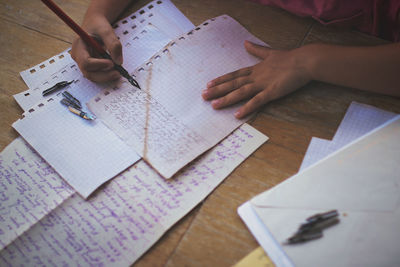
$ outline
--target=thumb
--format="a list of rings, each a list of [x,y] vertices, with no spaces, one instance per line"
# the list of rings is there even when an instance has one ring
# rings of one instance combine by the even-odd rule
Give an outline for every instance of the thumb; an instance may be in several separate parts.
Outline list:
[[[259,58],[265,59],[268,56],[271,49],[267,47],[256,44],[246,40],[244,44],[245,47],[247,51],[248,52],[253,55]]]
[[[101,36],[102,39],[106,48],[109,52],[111,57],[116,64],[121,65],[123,61],[122,48],[122,46],[120,42],[115,34],[112,29],[111,29]]]

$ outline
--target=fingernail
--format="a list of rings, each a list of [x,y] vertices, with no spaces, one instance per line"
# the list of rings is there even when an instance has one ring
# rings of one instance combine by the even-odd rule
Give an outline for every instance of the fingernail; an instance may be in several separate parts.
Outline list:
[[[203,97],[207,97],[209,92],[208,91],[207,89],[206,89],[202,91],[202,95]]]
[[[215,84],[213,83],[215,82],[211,81],[207,83],[207,88],[209,88],[213,86]]]
[[[217,100],[213,100],[211,103],[213,107],[214,108],[218,108],[218,107],[221,103],[222,101],[219,99],[215,99]]]
[[[235,117],[239,119],[241,117],[241,113],[240,110],[237,110],[234,114]]]

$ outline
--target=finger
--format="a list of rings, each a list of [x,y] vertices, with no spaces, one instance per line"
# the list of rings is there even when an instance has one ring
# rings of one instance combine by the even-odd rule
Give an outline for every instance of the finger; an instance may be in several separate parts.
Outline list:
[[[81,63],[81,68],[88,72],[107,71],[113,69],[114,65],[114,63],[110,60],[106,59],[102,59],[90,57]]]
[[[262,106],[272,100],[272,96],[271,98],[267,91],[268,90],[263,90],[257,94],[244,105],[236,112],[235,113],[235,117],[239,119],[240,119],[250,114],[255,111]]]
[[[244,76],[226,82],[213,87],[207,89],[202,92],[202,96],[204,100],[208,100],[215,99],[215,98],[223,96],[251,82],[249,76]]]
[[[243,76],[247,76],[251,74],[252,68],[253,67],[246,67],[230,73],[226,74],[215,79],[207,83],[207,88],[210,88],[219,84],[224,83],[233,79]]]
[[[109,29],[103,33],[101,37],[107,50],[109,51],[111,57],[116,64],[121,65],[123,62],[122,50],[122,46],[120,42],[115,34],[112,30],[111,28]]]
[[[271,50],[271,48],[270,48],[256,44],[246,40],[244,45],[247,51],[248,52],[253,55],[259,58],[265,59],[269,54]]]
[[[253,84],[247,84],[225,96],[212,101],[211,103],[213,108],[216,109],[220,109],[237,103],[243,100],[249,99],[250,98],[255,95],[259,92],[259,89]]]
[[[82,72],[86,72],[107,71],[111,70],[113,68],[114,64],[111,60],[105,59],[94,58],[90,55],[86,45],[84,43],[80,38],[77,38],[73,43],[71,54],[72,57],[77,63]]]
[[[84,72],[84,77],[94,82],[97,82],[102,83],[116,80],[120,78],[122,76],[117,71],[113,70],[114,71],[102,72]]]
[[[88,51],[86,46],[81,38],[76,38],[73,42],[72,46],[71,55],[75,62],[77,62],[79,66],[90,57],[89,51]]]

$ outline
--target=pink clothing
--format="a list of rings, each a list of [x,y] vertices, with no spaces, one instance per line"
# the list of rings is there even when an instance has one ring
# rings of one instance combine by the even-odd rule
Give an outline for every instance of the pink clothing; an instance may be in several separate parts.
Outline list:
[[[346,27],[358,30],[362,32],[392,41],[400,41],[400,0],[301,0],[251,0],[251,1],[284,9],[291,13],[304,17],[311,17],[324,25],[335,25],[341,27]]]

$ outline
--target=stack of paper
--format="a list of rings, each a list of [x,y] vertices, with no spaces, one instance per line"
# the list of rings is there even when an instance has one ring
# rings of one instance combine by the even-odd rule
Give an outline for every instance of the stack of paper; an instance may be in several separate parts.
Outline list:
[[[67,90],[83,103],[87,102],[103,89],[117,86],[117,84],[96,84],[85,79],[68,53],[64,52],[21,73],[24,80],[31,89],[15,96],[17,101],[25,111],[22,118],[12,125],[28,143],[82,196],[86,198],[103,183],[114,177],[140,159],[139,155],[136,150],[125,143],[99,119],[95,121],[86,121],[70,113],[66,107],[60,104],[61,93],[44,97],[40,94],[43,90],[62,80],[75,81]],[[116,32],[122,42],[126,68],[131,72],[178,35],[193,29],[194,25],[169,1],[154,1],[135,13],[115,24]]]
[[[221,143],[184,169],[177,177],[166,181],[142,160],[108,183],[87,200],[77,194],[33,151],[21,139],[17,139],[0,154],[0,173],[1,195],[0,245],[0,266],[41,265],[51,265],[62,266],[66,264],[77,266],[88,265],[111,266],[126,266],[132,264],[147,250],[175,223],[191,210],[210,193],[244,160],[263,143],[268,139],[249,125],[243,125]],[[19,164],[17,169],[14,164]]]
[[[237,106],[233,106],[222,111],[215,111],[209,102],[201,99],[201,92],[209,80],[224,74],[260,62],[257,58],[247,53],[242,45],[246,39],[261,44],[263,43],[252,35],[230,17],[224,15],[205,22],[195,29],[176,38],[131,72],[141,85],[142,90],[133,87],[124,80],[112,85],[97,86],[81,77],[67,90],[83,102],[88,101],[88,107],[97,117],[96,121],[84,121],[77,116],[71,115],[66,108],[59,103],[57,97],[50,98],[27,111],[13,126],[30,145],[82,196],[87,197],[102,184],[137,161],[140,156],[165,178],[170,178],[186,165],[217,144],[245,121],[236,119],[233,114]],[[125,61],[129,61],[142,45],[147,44],[146,38],[141,37],[130,45]],[[152,34],[156,34],[156,40],[162,39],[156,30],[148,30],[143,33],[150,41]],[[61,71],[57,77],[63,76]]]
[[[130,125],[133,107],[120,104],[128,104],[124,94],[145,96],[129,102],[140,108],[139,101],[147,101],[150,108],[145,112],[149,119],[150,129],[156,127],[154,118],[160,123],[158,128],[165,132],[164,127],[177,127],[179,149],[171,151],[171,157],[185,158],[186,154],[173,155],[185,148],[185,140],[195,140],[199,134],[182,123],[182,119],[172,118],[170,107],[161,106],[163,99],[155,95],[150,95],[150,90],[160,90],[159,86],[146,84],[145,91],[126,90],[125,83],[97,85],[84,79],[66,51],[20,74],[31,88],[15,97],[26,112],[14,126],[29,143],[19,137],[0,154],[0,265],[54,265],[58,266],[73,265],[125,266],[133,263],[162,236],[165,231],[197,205],[244,160],[268,138],[250,126],[235,121],[222,129],[225,133],[207,142],[211,149],[184,168],[172,180],[166,180],[143,160],[126,169],[140,157],[126,139],[121,139],[129,128],[117,132],[105,126],[100,118],[94,122],[87,122],[72,114],[58,102],[60,98],[59,94],[43,98],[40,91],[62,80],[76,80],[67,90],[85,103],[95,96],[104,98],[92,104],[106,115],[109,108],[122,116],[114,118],[126,126]],[[124,46],[125,62],[131,62],[127,67],[133,74],[138,66],[146,68],[149,58],[160,49],[165,58],[171,55],[184,66],[186,57],[177,52],[180,48],[176,42],[167,54],[161,48],[178,35],[192,29],[192,25],[168,0],[153,2],[115,25],[115,29]],[[227,16],[206,22],[214,36],[220,31],[231,28],[245,39],[248,34],[242,27]],[[153,156],[153,132],[146,135],[149,154]],[[248,56],[242,62],[228,65],[232,68],[256,60]],[[147,70],[137,78],[152,81]],[[197,28],[194,39],[201,37],[201,30]],[[92,193],[98,187],[114,175],[113,179]],[[159,73],[158,77],[167,83],[166,77]],[[192,100],[187,95],[182,103]],[[165,61],[155,55],[153,60]],[[187,38],[189,44],[191,39],[192,31]],[[162,146],[162,140],[157,140],[157,145]],[[207,80],[210,74],[200,76]],[[214,145],[227,135],[225,139],[214,147]],[[135,59],[132,55],[143,55]],[[169,136],[162,136],[167,142]],[[216,44],[221,45],[222,37]],[[110,101],[102,106],[102,101]],[[212,110],[207,104],[203,107]],[[204,127],[204,121],[198,121]]]
[[[359,138],[272,189],[257,196],[239,208],[239,214],[269,256],[277,266],[375,266],[379,265],[396,266],[400,264],[397,248],[400,246],[397,226],[400,222],[400,209],[399,205],[400,187],[398,158],[400,158],[400,118],[398,115],[366,135]],[[362,135],[362,131],[353,131],[353,129],[363,129],[367,131],[394,116],[394,114],[355,103],[349,110],[332,142],[332,147],[340,147],[353,136]],[[282,245],[297,229],[306,218],[316,213],[332,210],[337,209],[340,214],[340,223],[324,231],[324,237],[303,244]],[[307,154],[313,152],[309,149]]]

